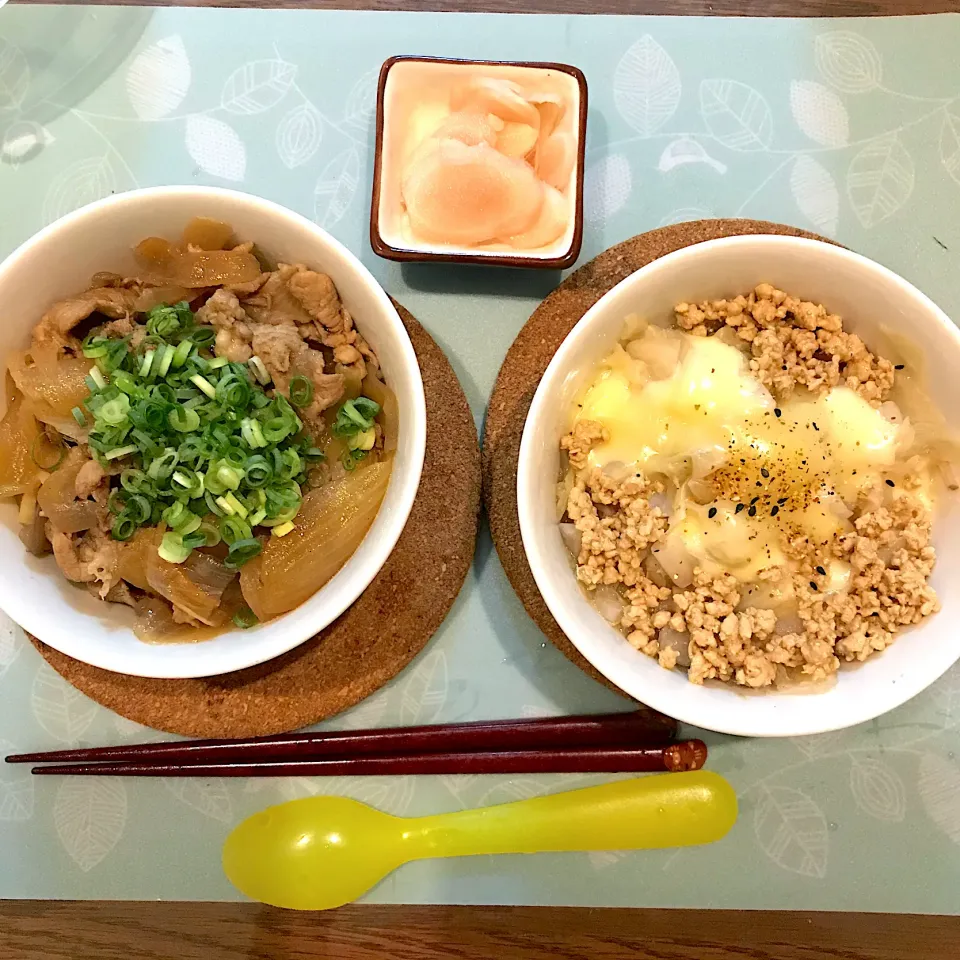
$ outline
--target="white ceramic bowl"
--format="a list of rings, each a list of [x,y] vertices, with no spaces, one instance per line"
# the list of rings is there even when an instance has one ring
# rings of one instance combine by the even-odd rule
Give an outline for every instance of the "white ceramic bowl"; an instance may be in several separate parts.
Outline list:
[[[358,327],[379,355],[386,380],[397,396],[400,415],[398,449],[385,499],[367,536],[342,569],[306,603],[276,620],[245,630],[233,629],[207,642],[150,646],[138,640],[131,631],[132,613],[118,605],[106,605],[64,580],[51,558],[37,559],[26,553],[17,536],[16,510],[6,502],[0,509],[0,607],[16,622],[49,645],[77,659],[114,671],[149,677],[195,677],[221,674],[257,664],[289,651],[321,630],[351,605],[374,578],[397,543],[418,489],[425,448],[426,420],[423,388],[417,359],[398,314],[371,274],[345,247],[309,220],[276,204],[238,192],[204,187],[164,187],[140,190],[111,197],[78,210],[44,229],[0,264],[0,365],[12,350],[25,348],[32,329],[51,302],[85,288],[95,271],[135,272],[130,248],[149,235],[177,236],[191,216],[204,215],[231,223],[240,238],[253,240],[276,261],[301,262],[330,274]]]
[[[904,635],[886,651],[855,667],[842,666],[838,684],[820,694],[747,693],[718,685],[695,686],[682,671],[665,671],[652,659],[634,650],[594,609],[579,590],[555,520],[555,486],[559,469],[558,447],[573,400],[620,337],[625,316],[633,312],[668,325],[675,303],[736,295],[764,281],[826,306],[843,317],[845,328],[862,336],[869,345],[881,327],[908,335],[925,355],[930,396],[954,427],[960,406],[960,333],[947,316],[922,293],[889,270],[861,256],[825,243],[779,236],[743,236],[705,242],[663,257],[626,278],[588,311],[558,349],[538,387],[525,424],[518,467],[518,503],[523,542],[537,585],[555,619],[580,652],[604,675],[632,697],[682,721],[708,729],[740,735],[785,736],[830,731],[866,721],[900,705],[938,679],[960,656],[956,625],[960,618],[960,592],[952,589],[960,569],[960,511],[948,509],[937,517],[933,536],[939,559],[932,577],[944,609]]]

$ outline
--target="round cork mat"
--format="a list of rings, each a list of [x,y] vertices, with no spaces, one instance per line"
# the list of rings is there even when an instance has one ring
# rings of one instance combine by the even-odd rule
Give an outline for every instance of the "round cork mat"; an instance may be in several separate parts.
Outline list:
[[[195,679],[152,679],[117,674],[79,662],[31,638],[38,651],[64,678],[89,697],[126,718],[156,729],[192,737],[250,737],[299,729],[355,705],[389,681],[419,653],[443,621],[462,587],[474,555],[480,500],[480,455],[475,425],[465,395],[445,355],[421,325],[400,304],[395,304],[410,336],[420,364],[426,398],[427,437],[422,479],[412,511],[395,549],[371,585],[344,614],[315,637],[281,657],[248,669],[215,677]]]
[[[638,269],[667,254],[699,242],[736,235],[773,234],[823,239],[800,229],[769,222],[738,219],[714,219],[672,225],[645,233],[610,248],[571,274],[537,307],[512,344],[500,369],[488,409],[483,438],[483,495],[494,543],[508,579],[527,611],[543,632],[575,665],[620,694],[624,693],[595,670],[568,639],[550,613],[537,588],[523,548],[517,509],[516,486],[518,456],[526,415],[542,375],[563,340],[588,309],[610,289]]]

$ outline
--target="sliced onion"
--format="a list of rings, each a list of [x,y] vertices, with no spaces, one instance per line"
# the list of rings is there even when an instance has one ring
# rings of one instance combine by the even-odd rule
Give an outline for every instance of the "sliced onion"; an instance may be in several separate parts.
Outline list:
[[[666,492],[655,492],[648,497],[648,501],[651,507],[659,509],[664,517],[669,518],[673,512],[673,497]]]
[[[658,635],[658,641],[661,649],[671,649],[677,652],[677,666],[684,668],[690,667],[689,646],[689,638],[687,634],[675,630],[667,626],[660,629]]]
[[[775,634],[782,636],[788,634],[801,634],[805,631],[803,622],[795,610],[791,610],[778,614],[774,630]]]
[[[702,480],[727,461],[727,452],[725,448],[715,445],[693,451],[691,465],[691,475],[694,480]]]
[[[761,581],[746,585],[741,591],[741,599],[737,609],[742,610],[750,608],[775,610],[782,607],[793,600],[793,591],[789,580],[783,586],[778,582]]]
[[[709,503],[715,500],[717,496],[717,492],[713,484],[706,480],[700,479],[691,479],[685,486],[686,493],[696,502],[701,505]]]
[[[682,588],[688,587],[693,581],[693,575],[696,564],[696,558],[687,550],[679,536],[670,536],[653,550],[654,555],[674,586]]]
[[[621,483],[629,477],[633,471],[622,461],[611,461],[603,465],[602,471],[605,476],[615,483]]]
[[[652,378],[658,380],[672,376],[679,363],[684,340],[680,334],[649,325],[643,337],[630,341],[626,348],[627,352],[636,359],[643,361],[646,365]]]
[[[894,402],[889,400],[884,402],[879,406],[878,411],[883,417],[892,423],[899,424],[904,418],[899,406]]]
[[[624,602],[621,596],[613,586],[602,583],[591,592],[590,597],[597,610],[605,620],[614,625],[618,625],[623,617],[624,607]]]
[[[562,520],[566,514],[569,497],[574,485],[574,474],[573,470],[568,468],[562,480],[557,484],[556,497],[556,518],[558,522]]]
[[[573,523],[560,523],[559,526],[560,533],[565,547],[574,558],[578,557],[581,549],[582,541],[582,536],[580,532]]]
[[[644,571],[647,577],[658,586],[664,587],[673,585],[662,567],[651,552],[645,558],[643,562]]]

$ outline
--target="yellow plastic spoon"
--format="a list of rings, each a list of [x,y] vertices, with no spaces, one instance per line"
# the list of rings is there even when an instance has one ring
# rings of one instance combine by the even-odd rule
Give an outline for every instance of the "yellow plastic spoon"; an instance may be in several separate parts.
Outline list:
[[[730,830],[737,817],[737,797],[728,782],[713,772],[699,771],[650,776],[484,808],[412,819],[388,816],[360,802],[340,797],[310,797],[267,808],[240,823],[225,840],[222,866],[233,885],[254,900],[289,909],[316,910],[333,908],[355,900],[403,863],[419,859],[487,854],[656,848],[704,844],[720,839]]]

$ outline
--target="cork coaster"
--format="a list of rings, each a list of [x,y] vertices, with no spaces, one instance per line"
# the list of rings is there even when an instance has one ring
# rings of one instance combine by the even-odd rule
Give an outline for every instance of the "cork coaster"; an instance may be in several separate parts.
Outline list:
[[[462,389],[445,355],[426,331],[402,306],[396,304],[419,359],[426,397],[427,439],[422,479],[410,517],[394,551],[372,584],[340,618],[309,641],[279,658],[242,671],[210,678],[175,680],[132,677],[111,672],[76,661],[32,638],[35,647],[57,672],[86,695],[124,717],[156,729],[192,737],[244,737],[273,734],[299,729],[355,705],[389,681],[419,653],[441,624],[463,585],[474,555],[480,500],[480,454],[474,421]]]
[[[559,628],[539,593],[523,549],[517,510],[516,485],[518,456],[526,414],[540,380],[556,350],[585,312],[614,286],[641,267],[669,253],[700,242],[734,235],[773,234],[823,239],[796,228],[768,222],[736,219],[715,219],[676,224],[645,233],[610,248],[570,275],[537,307],[512,344],[499,371],[487,413],[483,443],[483,495],[494,543],[509,581],[527,611],[546,636],[577,666],[618,693],[623,693],[594,669]]]

